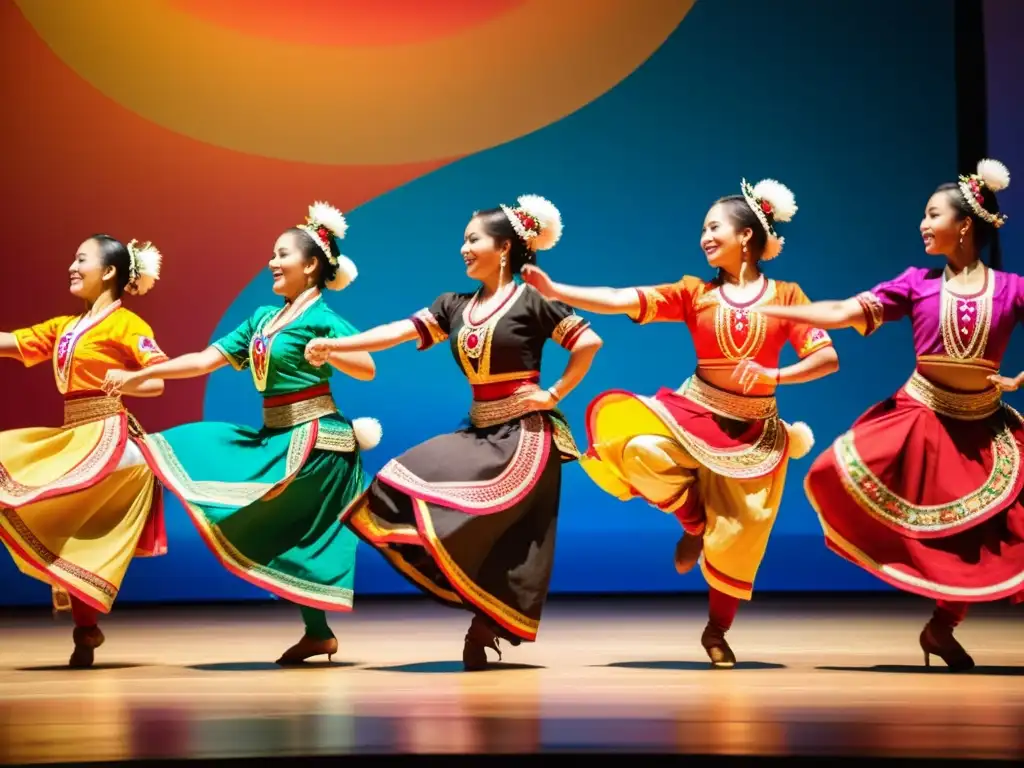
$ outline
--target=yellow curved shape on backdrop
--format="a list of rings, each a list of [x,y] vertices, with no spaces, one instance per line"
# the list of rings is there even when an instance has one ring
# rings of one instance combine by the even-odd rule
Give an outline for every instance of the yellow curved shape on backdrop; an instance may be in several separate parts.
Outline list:
[[[639,67],[664,42],[692,7],[694,0],[656,0],[637,7],[637,0],[529,0],[499,17],[442,38],[406,45],[367,47],[305,46],[250,36],[198,19],[161,0],[89,0],[85,2],[14,0],[24,15],[58,57],[101,92],[143,117],[180,134],[224,148],[278,159],[325,164],[397,164],[463,156],[507,142],[557,121],[605,93]]]

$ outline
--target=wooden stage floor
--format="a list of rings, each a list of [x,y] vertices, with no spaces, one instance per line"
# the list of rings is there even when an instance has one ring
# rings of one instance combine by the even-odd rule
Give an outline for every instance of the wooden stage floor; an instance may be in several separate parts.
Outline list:
[[[741,663],[734,670],[710,670],[698,641],[705,615],[702,595],[685,596],[549,602],[538,644],[504,650],[504,665],[481,673],[463,673],[459,661],[468,615],[424,601],[359,601],[355,614],[331,616],[342,650],[333,662],[279,669],[272,661],[302,633],[297,611],[284,604],[148,608],[122,607],[104,622],[107,639],[91,671],[64,668],[71,647],[69,618],[54,622],[46,609],[0,613],[0,762],[8,764],[179,759],[287,757],[291,760],[327,755],[588,752],[666,753],[714,756],[853,756],[1021,760],[1024,751],[1024,613],[1006,604],[979,607],[957,633],[980,666],[970,674],[949,674],[941,663],[925,670],[916,637],[930,610],[926,600],[901,596],[814,598],[763,596],[743,608],[729,637]]]

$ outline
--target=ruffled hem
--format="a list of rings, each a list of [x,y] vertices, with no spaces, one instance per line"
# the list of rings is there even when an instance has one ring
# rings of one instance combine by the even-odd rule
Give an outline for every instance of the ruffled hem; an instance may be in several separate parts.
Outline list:
[[[776,417],[747,422],[732,421],[726,427],[721,415],[690,399],[663,388],[652,398],[621,390],[612,390],[599,395],[588,407],[586,419],[589,447],[585,455],[590,460],[600,460],[603,445],[622,441],[640,435],[658,435],[677,440],[696,461],[721,476],[739,479],[752,479],[773,474],[787,455],[789,439],[786,424]]]

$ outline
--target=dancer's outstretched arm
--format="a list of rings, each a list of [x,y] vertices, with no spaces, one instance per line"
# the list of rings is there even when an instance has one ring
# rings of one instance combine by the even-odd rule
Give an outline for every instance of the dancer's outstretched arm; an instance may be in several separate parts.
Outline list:
[[[389,349],[405,342],[412,341],[419,338],[419,334],[413,322],[409,318],[378,326],[357,334],[336,338],[315,338],[307,344],[305,352],[306,359],[313,365],[320,366],[336,357],[340,353],[373,352]]]
[[[544,271],[533,265],[523,266],[522,273],[523,280],[531,285],[542,295],[549,299],[560,301],[574,308],[601,314],[625,314],[635,318],[640,313],[640,297],[635,288],[587,287],[573,286],[553,281]]]
[[[200,352],[189,353],[137,371],[113,370],[107,372],[102,389],[109,395],[137,393],[140,385],[154,379],[188,379],[206,375],[228,364],[228,360],[216,346],[211,346]]]
[[[332,352],[326,361],[338,371],[359,381],[370,381],[375,378],[376,368],[372,357],[368,352],[360,351],[356,352]]]
[[[864,308],[856,297],[842,300],[830,300],[813,302],[808,304],[786,305],[768,305],[757,307],[756,311],[762,315],[795,321],[827,330],[855,327],[864,319]]]

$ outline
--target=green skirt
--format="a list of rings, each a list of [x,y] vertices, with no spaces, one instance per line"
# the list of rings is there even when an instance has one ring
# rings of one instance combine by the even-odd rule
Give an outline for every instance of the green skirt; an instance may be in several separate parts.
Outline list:
[[[208,546],[228,571],[293,603],[330,611],[349,611],[352,606],[357,537],[338,521],[338,513],[362,492],[367,482],[350,421],[336,414],[287,429],[258,429],[218,422],[190,423],[146,436],[143,451],[160,481],[180,500]]]

